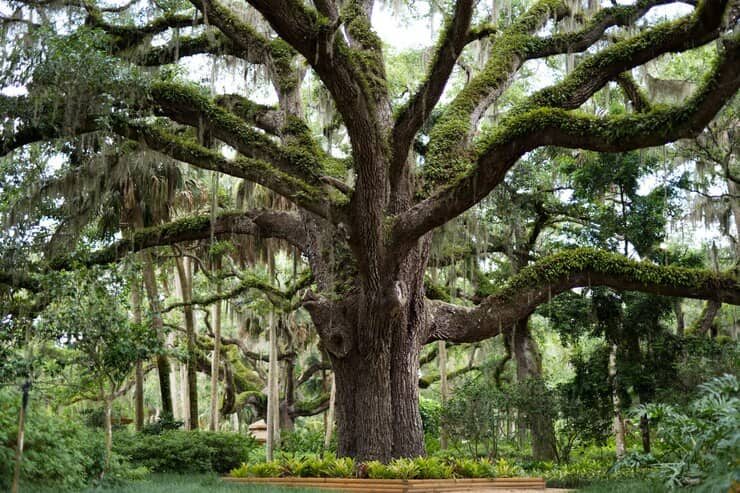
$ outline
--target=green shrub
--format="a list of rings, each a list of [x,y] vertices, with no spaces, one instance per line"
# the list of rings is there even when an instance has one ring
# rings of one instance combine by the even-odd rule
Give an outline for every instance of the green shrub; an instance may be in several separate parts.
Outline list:
[[[438,458],[434,457],[418,457],[413,460],[416,465],[418,470],[416,478],[419,479],[449,479],[453,477],[454,466],[450,464],[443,462]]]
[[[276,462],[268,462],[264,463],[250,464],[244,463],[240,467],[233,469],[229,474],[234,477],[278,477],[282,470],[281,466]]]
[[[21,473],[21,484],[34,483],[42,490],[65,491],[78,490],[92,483],[100,476],[104,463],[105,450],[103,433],[97,430],[91,430],[76,422],[60,416],[41,407],[32,399],[28,406],[24,450]],[[0,490],[4,491],[10,488],[10,481],[13,475],[15,447],[18,422],[18,415],[21,398],[19,392],[8,389],[0,389]],[[139,476],[143,471],[134,469],[121,457],[114,454],[106,478],[107,482]]]
[[[337,458],[332,454],[327,454],[323,459],[316,455],[305,454],[294,456],[284,456],[276,461],[264,463],[246,463],[231,471],[231,475],[237,477],[336,477],[347,478],[354,477],[376,479],[432,479],[471,478],[489,478],[496,477],[496,469],[499,468],[501,476],[520,476],[524,473],[519,466],[500,459],[495,465],[486,459],[477,460],[469,459],[442,459],[435,457],[397,458],[386,464],[376,461],[372,461],[356,464],[352,458]]]
[[[310,426],[312,425],[297,426],[294,431],[285,431],[281,432],[281,437],[279,451],[284,453],[293,454],[309,453],[320,454],[324,451],[324,446],[325,432],[322,426]],[[334,433],[329,448],[330,451],[336,451],[336,433]]]
[[[135,464],[144,466],[155,472],[176,472],[180,473],[201,472],[212,472],[224,473],[236,468],[248,459],[250,450],[256,447],[256,441],[248,436],[231,433],[169,430],[157,435],[141,433],[137,434],[118,433],[114,440],[114,449],[119,453],[129,458]]]
[[[141,433],[153,435],[158,435],[166,431],[177,430],[181,428],[184,423],[183,421],[175,420],[171,414],[164,414],[154,422],[147,424],[142,427]]]
[[[496,476],[496,472],[495,467],[491,461],[487,459],[481,459],[477,460],[461,458],[452,462],[453,473],[455,477],[470,478],[492,478]]]

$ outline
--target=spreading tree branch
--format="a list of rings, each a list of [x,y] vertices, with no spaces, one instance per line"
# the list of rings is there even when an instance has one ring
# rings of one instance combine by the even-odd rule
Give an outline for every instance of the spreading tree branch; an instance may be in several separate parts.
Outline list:
[[[240,234],[285,240],[300,249],[305,248],[308,243],[303,222],[296,212],[283,212],[260,209],[244,212],[232,212],[220,214],[212,226],[210,215],[186,217],[176,220],[164,225],[136,231],[132,238],[120,240],[106,248],[89,254],[86,259],[74,259],[67,257],[59,257],[51,260],[51,267],[55,269],[68,269],[77,261],[88,265],[105,264],[113,262],[124,257],[129,253],[157,246],[169,245],[209,238],[212,231],[215,236]]]
[[[405,164],[410,146],[417,132],[428,118],[441,96],[447,81],[458,58],[467,42],[468,29],[473,11],[473,0],[457,0],[453,16],[448,22],[441,36],[425,80],[417,91],[399,113],[393,130],[392,145],[391,183],[398,181],[400,171]]]
[[[549,301],[553,296],[575,287],[606,286],[617,290],[638,291],[666,296],[685,297],[718,301],[738,305],[740,301],[740,281],[732,275],[715,273],[710,271],[658,265],[647,262],[636,262],[619,255],[602,251],[582,248],[559,253],[541,260],[521,270],[505,287],[482,301],[477,307],[471,308],[453,305],[439,301],[430,301],[432,325],[427,342],[442,340],[457,342],[473,342],[483,340],[499,334],[518,321],[527,317],[540,305]]]
[[[481,200],[496,186],[501,183],[506,173],[523,154],[541,146],[549,145],[605,152],[621,152],[659,145],[679,139],[698,135],[740,86],[740,36],[723,40],[724,48],[715,67],[708,75],[704,83],[683,106],[657,109],[647,114],[633,114],[613,117],[597,118],[550,107],[539,107],[511,117],[480,146],[482,151],[474,168],[458,178],[456,182],[398,216],[394,228],[398,244],[406,247],[418,237],[458,215]]]
[[[148,147],[180,161],[189,163],[200,168],[216,171],[257,183],[270,189],[308,210],[326,218],[331,217],[330,204],[322,188],[316,187],[278,168],[271,163],[260,159],[243,156],[238,156],[233,159],[228,159],[219,152],[200,145],[193,139],[177,136],[156,126],[140,122],[116,121],[114,130],[125,137],[143,143]]]

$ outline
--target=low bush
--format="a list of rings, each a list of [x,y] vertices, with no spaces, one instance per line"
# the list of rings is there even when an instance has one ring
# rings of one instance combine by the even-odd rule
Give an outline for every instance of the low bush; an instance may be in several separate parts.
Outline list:
[[[154,472],[176,472],[180,473],[211,472],[226,473],[248,460],[249,452],[258,445],[252,437],[231,433],[171,430],[156,434],[141,433],[137,434],[125,433],[116,434],[114,441],[114,451],[130,459],[134,464],[144,466]]]
[[[520,467],[500,459],[495,465],[486,459],[477,460],[469,459],[442,459],[434,457],[403,458],[395,459],[387,464],[383,464],[377,461],[356,464],[351,458],[337,458],[332,454],[328,454],[323,458],[310,454],[285,456],[275,462],[246,463],[230,471],[233,477],[325,477],[385,479],[440,479],[463,478],[492,478],[498,476],[507,476],[524,475]]]
[[[105,449],[103,433],[98,430],[92,430],[82,425],[38,407],[32,399],[28,406],[24,450],[21,472],[21,481],[23,485],[33,484],[42,490],[51,491],[67,491],[78,490],[97,481],[101,474],[104,464]],[[9,490],[15,462],[15,448],[18,426],[18,415],[21,398],[19,392],[8,389],[0,389],[0,490],[4,491]],[[146,472],[140,469],[133,469],[121,455],[113,454],[110,467],[105,477],[107,483],[140,476]]]

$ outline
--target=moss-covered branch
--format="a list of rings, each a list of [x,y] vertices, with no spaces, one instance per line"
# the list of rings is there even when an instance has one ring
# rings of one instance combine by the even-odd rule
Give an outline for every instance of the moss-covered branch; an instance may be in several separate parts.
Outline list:
[[[103,30],[111,36],[114,52],[119,52],[139,45],[143,42],[158,34],[163,33],[171,29],[192,27],[203,24],[203,17],[196,17],[182,14],[161,16],[142,26],[126,25],[119,25],[108,22],[104,19],[102,12],[89,3],[84,6],[88,13],[86,24]]]
[[[217,32],[205,32],[197,36],[183,36],[163,46],[149,47],[138,47],[123,55],[139,65],[144,66],[158,66],[175,63],[180,59],[198,54],[227,55],[238,57],[244,57],[244,52],[237,50],[228,38],[221,33]],[[249,57],[248,61],[256,64],[259,60],[254,57]]]
[[[126,122],[118,121],[114,129],[123,136],[143,143],[152,150],[159,151],[177,160],[189,163],[200,168],[216,171],[255,182],[272,190],[299,205],[323,217],[329,217],[330,203],[322,188],[314,186],[276,167],[271,163],[260,159],[241,156],[229,160],[219,152],[202,146],[192,138],[177,136],[156,126],[137,122]]]
[[[173,83],[158,83],[151,86],[150,94],[158,108],[158,112],[180,123],[196,127],[205,127],[200,130],[210,132],[213,136],[238,150],[242,155],[269,162],[281,170],[314,185],[318,184],[318,180],[324,173],[320,155],[309,134],[302,144],[296,143],[289,145],[280,145],[273,139],[247,125],[245,121],[222,106],[216,104],[196,88]],[[280,133],[290,133],[293,128],[281,128]]]
[[[215,99],[215,103],[229,111],[249,124],[257,127],[274,136],[279,136],[285,125],[285,114],[275,107],[256,103],[238,94],[228,94],[219,96]]]
[[[441,184],[448,183],[451,178],[469,169],[474,163],[475,155],[469,147],[471,136],[486,109],[497,99],[504,90],[511,77],[527,59],[528,45],[534,33],[551,17],[565,14],[568,10],[564,2],[559,0],[540,0],[510,26],[499,34],[492,43],[489,59],[481,72],[475,75],[465,87],[460,91],[431,131],[426,163],[423,170],[426,192],[429,193]]]
[[[600,10],[594,14],[582,28],[576,31],[556,34],[548,37],[530,39],[527,58],[538,58],[560,54],[582,52],[601,39],[605,31],[611,27],[631,25],[652,8],[659,5],[674,3],[674,0],[639,0],[633,5],[616,5]]]
[[[229,300],[251,289],[255,289],[266,294],[273,304],[285,310],[289,310],[294,309],[294,305],[290,305],[290,302],[300,288],[309,286],[312,278],[311,274],[303,276],[297,280],[295,285],[285,290],[282,290],[272,285],[268,282],[251,273],[246,273],[240,277],[241,280],[237,286],[223,293],[200,298],[196,298],[188,302],[181,302],[173,303],[161,311],[168,312],[174,309],[189,306],[207,306],[222,300]]]
[[[64,112],[50,102],[38,102],[27,96],[8,96],[0,93],[0,114],[4,120],[15,121],[15,125],[5,125],[0,130],[0,157],[4,156],[15,150],[32,143],[91,132],[97,130],[99,126],[98,115],[80,115],[72,122],[65,122]],[[39,113],[45,116],[39,119]]]
[[[212,232],[217,236],[240,234],[283,239],[300,248],[304,248],[307,243],[302,221],[296,213],[265,210],[257,210],[245,212],[220,213],[212,227],[210,215],[184,217],[163,225],[136,231],[131,238],[122,239],[106,248],[84,255],[73,257],[58,257],[50,261],[50,266],[55,269],[65,269],[73,267],[76,262],[91,265],[112,263],[124,257],[129,253],[152,247],[209,238]]]
[[[692,15],[648,29],[635,36],[620,41],[600,51],[582,62],[561,82],[540,91],[531,96],[523,108],[552,107],[567,109],[574,109],[579,107],[608,82],[615,79],[619,74],[645,63],[664,53],[685,51],[705,44],[717,38],[722,28],[722,22],[729,0],[715,0],[717,1],[702,2]]]
[[[650,111],[652,106],[646,94],[641,89],[629,73],[625,72],[617,76],[616,80],[622,90],[629,101],[630,101],[635,112],[640,113],[645,113]]]
[[[459,377],[471,372],[472,371],[480,371],[480,368],[477,366],[466,366],[461,368],[451,371],[447,373],[447,379],[452,380]],[[440,380],[440,374],[432,374],[419,378],[419,385],[418,383],[420,389],[426,389],[434,383]]]
[[[430,302],[434,320],[429,340],[439,339],[460,342],[474,342],[497,335],[518,321],[527,317],[540,305],[549,301],[553,296],[576,287],[605,286],[618,290],[647,292],[660,295],[711,300],[740,305],[740,280],[729,274],[719,274],[705,270],[658,265],[648,262],[636,262],[620,255],[593,249],[582,248],[562,252],[543,259],[523,269],[502,288],[487,298],[476,308],[461,307],[438,301]]]
[[[506,173],[523,154],[541,146],[550,145],[606,152],[621,152],[658,145],[696,135],[705,127],[740,86],[740,35],[723,41],[724,49],[702,85],[683,106],[662,107],[645,114],[633,114],[602,118],[551,108],[538,108],[509,118],[482,141],[479,147],[480,156],[475,168],[464,174],[446,188],[397,217],[394,227],[395,237],[400,245],[404,245],[461,213],[482,199],[503,180]]]
[[[448,21],[441,35],[426,77],[420,87],[398,114],[393,131],[391,177],[392,182],[398,179],[398,175],[405,164],[411,143],[416,133],[427,119],[436,105],[445,87],[447,81],[458,58],[467,42],[468,29],[473,13],[473,0],[457,0],[453,15]]]

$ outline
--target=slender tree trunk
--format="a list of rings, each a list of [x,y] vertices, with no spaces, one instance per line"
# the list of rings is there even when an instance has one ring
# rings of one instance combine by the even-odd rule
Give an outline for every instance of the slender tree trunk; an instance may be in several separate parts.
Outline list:
[[[441,402],[443,406],[447,401],[449,393],[447,377],[447,360],[446,345],[445,341],[438,341],[438,355],[439,361],[440,383],[440,392]],[[447,435],[444,429],[440,429],[440,446],[441,450],[447,449]]]
[[[641,434],[643,448],[643,452],[647,454],[651,452],[650,432],[650,428],[648,416],[644,414],[640,416],[640,422],[639,426]]]
[[[198,428],[198,420],[197,411],[195,415],[192,414],[188,377],[188,368],[187,364],[181,363],[178,364],[179,376],[179,385],[180,383],[179,391],[183,414],[183,419],[186,430],[193,430]]]
[[[164,325],[161,316],[161,307],[154,268],[153,261],[149,252],[143,251],[141,255],[143,267],[143,271],[144,283],[150,307],[152,320],[152,326],[162,347],[166,346],[165,345]],[[162,412],[171,418],[174,417],[174,412],[169,378],[170,370],[170,364],[167,356],[163,354],[159,354],[156,358],[160,388],[160,394],[162,405]]]
[[[271,312],[269,323],[269,360],[268,383],[268,393],[267,397],[268,401],[267,418],[267,461],[272,460],[275,445],[279,439],[279,423],[276,423],[279,419],[278,373],[277,348],[277,328]]]
[[[186,341],[188,358],[186,364],[187,392],[186,406],[188,410],[186,414],[186,424],[189,429],[194,430],[199,428],[198,417],[198,393],[197,378],[196,343],[197,331],[194,313],[191,305],[184,305],[183,310],[186,332]],[[176,257],[177,270],[181,292],[180,294],[183,302],[188,303],[192,301],[193,292],[192,269],[190,260],[186,257]]]
[[[335,421],[336,392],[336,387],[334,374],[332,372],[331,377],[331,386],[329,407],[327,411],[325,424],[324,450],[328,450],[331,443],[332,433]]]
[[[144,419],[144,378],[143,365],[141,361],[137,361],[135,368],[135,389],[134,393],[135,403],[135,428],[137,432],[142,430]],[[142,303],[141,280],[134,275],[131,280],[131,300],[132,320],[135,325],[142,325]]]
[[[137,361],[135,368],[135,429],[138,433],[142,430],[144,422],[144,376],[143,365],[141,361]]]
[[[706,301],[706,303],[699,317],[693,326],[696,334],[703,335],[709,333],[712,337],[712,328],[714,325],[714,321],[721,307],[722,303],[712,300]]]
[[[212,325],[214,333],[214,348],[212,357],[211,380],[210,408],[211,416],[210,430],[214,431],[218,431],[219,427],[219,410],[218,406],[219,400],[219,395],[218,391],[219,379],[221,343],[221,301],[217,301],[212,306]]]
[[[18,429],[16,443],[15,461],[13,481],[11,487],[11,493],[18,493],[20,485],[20,478],[25,435],[25,425],[27,408],[30,388],[30,381],[26,381],[23,385],[22,390],[22,399],[20,411],[18,417]],[[31,342],[27,341],[27,345]]]
[[[618,459],[623,457],[626,453],[625,430],[625,424],[622,416],[621,401],[618,389],[617,360],[617,344],[612,344],[609,356],[609,364],[608,371],[612,392],[613,416],[613,427],[615,435],[616,451],[616,455]]]
[[[676,318],[676,335],[683,338],[685,330],[685,319],[681,303],[682,302],[678,299],[673,302],[673,307]]]
[[[112,454],[112,446],[113,442],[112,429],[112,396],[104,396],[105,408],[104,412],[105,414],[104,422],[105,426],[105,442],[106,452],[104,466],[103,470],[101,472],[101,478],[107,473],[110,467],[110,463]]]
[[[294,420],[291,414],[295,404],[295,391],[294,372],[295,366],[293,358],[286,358],[284,361],[284,396],[280,406],[279,414],[280,414],[280,430],[293,431],[294,429]]]
[[[173,410],[173,415],[174,419],[185,422],[185,417],[183,403],[179,390],[180,388],[178,384],[178,374],[179,374],[177,361],[174,365],[170,362],[169,382],[171,391]],[[174,332],[166,335],[166,344],[167,348],[173,348],[176,344]]]

